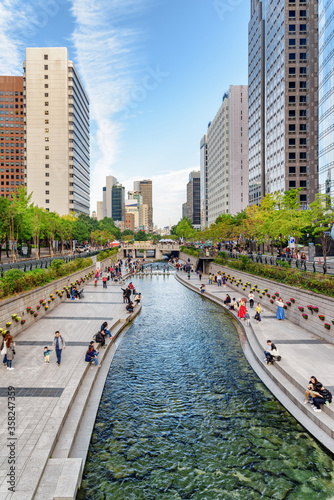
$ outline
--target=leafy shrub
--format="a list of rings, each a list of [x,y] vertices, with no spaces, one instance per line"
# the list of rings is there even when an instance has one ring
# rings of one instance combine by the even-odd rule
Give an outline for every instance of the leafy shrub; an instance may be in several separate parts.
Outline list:
[[[190,247],[182,246],[180,248],[181,252],[182,252],[195,257],[199,257],[200,253],[200,251],[201,250]]]
[[[62,266],[64,265],[64,261],[60,259],[57,259],[52,261],[51,268],[55,270],[57,274]]]
[[[112,257],[112,256],[117,254],[118,252],[118,248],[114,248],[112,249],[107,249],[99,253],[99,254],[97,257],[97,261],[99,262],[108,258]]]

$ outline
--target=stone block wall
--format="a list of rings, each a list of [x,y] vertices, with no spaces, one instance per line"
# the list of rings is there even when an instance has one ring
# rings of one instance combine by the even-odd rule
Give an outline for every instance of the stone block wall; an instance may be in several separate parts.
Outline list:
[[[0,328],[10,331],[13,337],[17,335],[54,309],[63,301],[68,300],[65,292],[61,298],[57,295],[56,290],[61,291],[66,286],[70,286],[71,282],[84,278],[85,275],[95,271],[97,267],[103,269],[105,265],[110,265],[111,258],[108,258],[96,264],[70,275],[61,278],[51,283],[27,292],[23,293],[16,297],[12,297],[4,300],[0,303]],[[52,293],[55,299],[46,304],[50,307],[46,311],[44,306],[40,304],[41,300],[49,300]],[[11,318],[14,313],[22,319],[20,320],[26,320],[23,325]],[[26,310],[30,307],[39,314],[36,317]],[[94,274],[80,286],[83,287],[94,278]],[[6,323],[11,321],[11,326],[7,328]],[[39,309],[36,308],[40,305]]]
[[[334,324],[331,322],[334,321],[334,299],[323,295],[282,284],[260,277],[226,267],[217,264],[211,263],[208,272],[216,273],[220,271],[235,277],[236,281],[240,278],[242,283],[250,282],[252,287],[257,284],[260,293],[255,291],[255,302],[260,302],[263,308],[271,311],[276,314],[277,306],[275,303],[271,305],[270,300],[276,292],[280,295],[285,303],[292,298],[296,301],[291,303],[291,306],[287,306],[285,313],[286,318],[293,323],[298,325],[318,337],[334,342]],[[251,287],[247,286],[244,291],[242,285],[236,286],[235,282],[231,283],[227,282],[227,288],[232,289],[248,297]],[[312,312],[306,307],[309,305],[318,307],[318,312]],[[327,330],[323,324],[330,323],[330,330]],[[324,322],[319,318],[319,314],[325,316]],[[297,307],[304,307],[304,312],[300,311]],[[268,292],[260,294],[267,287]],[[304,319],[302,314],[307,314],[308,318]],[[267,297],[266,293],[271,295]],[[262,298],[258,297],[262,294]]]

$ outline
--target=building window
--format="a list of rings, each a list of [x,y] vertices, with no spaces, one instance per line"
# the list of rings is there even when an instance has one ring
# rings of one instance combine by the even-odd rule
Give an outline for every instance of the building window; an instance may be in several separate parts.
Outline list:
[[[300,72],[299,70],[300,75],[304,75],[307,74],[307,67],[300,67]]]
[[[289,160],[295,160],[296,158],[296,154],[294,153],[289,153]]]
[[[303,47],[307,45],[307,39],[305,38],[300,38],[299,43],[301,48],[302,47]]]
[[[300,187],[302,188],[306,188],[307,186],[307,181],[305,180],[301,180],[300,183]]]
[[[296,186],[296,181],[289,181],[289,188],[295,188]]]
[[[300,24],[300,33],[305,33],[307,29],[307,25],[305,24]]]
[[[49,133],[49,129],[47,128],[45,128],[45,133]]]
[[[307,89],[307,82],[305,81],[300,81],[300,83],[299,88],[302,89],[300,90]]]
[[[47,100],[45,103],[45,106],[49,106],[49,102]]]
[[[45,193],[47,195],[49,195],[49,190],[46,190]]]
[[[299,113],[300,118],[306,118],[307,114],[306,110],[300,110]]]
[[[292,104],[290,103],[295,103],[295,98],[296,100],[295,96],[289,96],[289,103]]]
[[[45,177],[49,177],[49,173],[47,171],[45,174]]]
[[[296,54],[294,53],[289,53],[289,60],[291,61],[295,61],[296,58]]]
[[[44,60],[48,60],[48,55],[46,54],[44,54]]]
[[[296,87],[296,83],[294,82],[289,82],[289,89],[295,89]]]
[[[45,150],[49,150],[49,146],[45,146]]]
[[[45,137],[45,141],[48,142],[49,142],[49,137]]]
[[[291,139],[289,139],[289,146],[295,146],[295,139],[293,138]]]
[[[307,100],[307,99],[306,95],[303,95],[299,97],[299,100],[300,104],[306,104]]]
[[[307,202],[307,195],[305,194],[301,194],[300,197],[300,201],[303,202]]]
[[[44,183],[46,184],[44,185],[49,186],[49,182],[48,181]]]
[[[289,24],[289,32],[295,32],[296,30],[296,25],[294,24]]]
[[[289,174],[295,174],[296,172],[296,168],[294,167],[289,167]]]
[[[305,61],[307,58],[307,54],[305,53],[300,53],[300,59],[301,61]]]
[[[295,110],[289,110],[289,118],[294,118],[295,116]]]
[[[303,9],[304,10],[300,10],[300,18],[306,18],[307,12],[307,11]]]
[[[49,155],[45,155],[45,159],[49,159]]]
[[[289,18],[295,18],[296,16],[296,11],[294,10],[289,10]]]
[[[45,119],[45,124],[49,124],[49,120],[47,119]]]
[[[46,199],[45,202],[46,203],[48,204],[49,203],[49,199]]]
[[[300,138],[299,141],[300,146],[306,146],[307,144],[307,139],[305,138]]]
[[[48,84],[44,84],[44,88],[48,88]]]
[[[44,75],[44,79],[48,79],[48,75]]]
[[[47,93],[44,94],[45,97],[49,97],[49,94]]]
[[[289,124],[289,131],[291,132],[295,131],[295,125],[293,124]]]
[[[289,46],[295,46],[296,44],[296,39],[292,38],[290,39],[289,40]]]
[[[49,115],[49,111],[47,110],[45,110],[45,115]]]
[[[300,160],[306,160],[306,152],[300,152],[300,156],[299,154],[300,157]]]
[[[44,70],[48,70],[48,65],[44,65]]]
[[[300,173],[302,174],[306,174],[307,172],[307,167],[305,166],[301,166],[300,169]]]
[[[296,68],[294,67],[290,67],[289,70],[289,75],[295,75],[296,73]]]
[[[49,164],[45,164],[45,168],[49,168]]]

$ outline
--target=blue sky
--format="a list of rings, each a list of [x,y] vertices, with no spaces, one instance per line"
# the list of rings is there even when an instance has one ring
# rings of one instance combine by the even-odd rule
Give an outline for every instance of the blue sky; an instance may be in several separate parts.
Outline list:
[[[249,0],[178,0],[0,0],[0,74],[21,74],[25,46],[67,46],[71,58],[76,65],[90,97],[91,105],[91,210],[96,209],[96,201],[101,199],[105,176],[113,175],[126,186],[126,190],[132,189],[134,179],[153,178],[154,222],[160,227],[177,222],[181,216],[181,204],[186,200],[186,185],[190,170],[199,169],[199,142],[207,129],[207,125],[219,108],[223,94],[231,84],[247,84],[247,28],[249,17]]]

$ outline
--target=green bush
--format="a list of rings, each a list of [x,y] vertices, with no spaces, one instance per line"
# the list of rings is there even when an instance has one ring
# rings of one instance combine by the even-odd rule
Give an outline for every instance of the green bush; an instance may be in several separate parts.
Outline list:
[[[0,280],[0,298],[3,298],[36,288],[42,286],[62,277],[93,265],[93,262],[91,258],[80,258],[67,263],[59,259],[54,261],[49,269],[42,269],[38,268],[31,271],[25,272],[16,269],[8,270]]]
[[[199,257],[200,253],[200,251],[201,250],[190,247],[182,246],[180,248],[181,252],[182,252],[195,257]]]
[[[119,249],[118,248],[115,248],[111,249],[107,249],[99,253],[98,258],[97,256],[97,261],[99,262],[106,259],[111,257],[117,254]]]
[[[245,259],[240,259],[236,260],[230,260],[228,263],[228,267],[238,270],[244,271],[248,273],[278,282],[304,289],[317,293],[320,293],[327,296],[334,297],[334,278],[329,278],[319,273],[312,273],[303,272],[297,269],[290,269],[289,264],[286,266],[277,266],[266,265],[254,262],[252,262],[249,258],[247,262]]]

